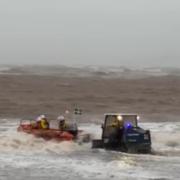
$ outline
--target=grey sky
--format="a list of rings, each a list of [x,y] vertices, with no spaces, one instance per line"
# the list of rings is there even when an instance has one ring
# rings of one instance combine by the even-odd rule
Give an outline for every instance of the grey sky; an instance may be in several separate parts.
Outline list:
[[[143,66],[180,66],[180,2],[176,0],[101,0],[0,0],[0,63],[21,63],[28,64],[32,63],[57,64],[77,64],[120,65]]]

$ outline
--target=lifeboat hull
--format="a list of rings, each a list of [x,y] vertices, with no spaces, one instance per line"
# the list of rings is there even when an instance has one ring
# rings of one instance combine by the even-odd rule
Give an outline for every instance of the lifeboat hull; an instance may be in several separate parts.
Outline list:
[[[20,124],[20,125],[17,130],[20,132],[23,132],[34,135],[35,137],[39,137],[44,139],[47,140],[66,141],[71,141],[75,139],[76,137],[76,136],[67,131],[61,131],[58,129],[39,129],[33,128],[31,124]]]

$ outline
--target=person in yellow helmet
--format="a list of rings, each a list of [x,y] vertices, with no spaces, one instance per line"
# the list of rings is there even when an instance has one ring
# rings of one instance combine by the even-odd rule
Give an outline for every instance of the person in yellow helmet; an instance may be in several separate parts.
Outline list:
[[[49,123],[45,115],[40,115],[36,120],[37,128],[40,129],[49,129]]]

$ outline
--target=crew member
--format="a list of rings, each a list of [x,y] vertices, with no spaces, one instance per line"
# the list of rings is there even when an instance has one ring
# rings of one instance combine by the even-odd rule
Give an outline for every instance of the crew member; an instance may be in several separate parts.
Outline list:
[[[49,123],[45,115],[39,115],[41,116],[37,117],[36,122],[38,130],[39,129],[49,129]]]
[[[118,117],[113,117],[112,120],[111,124],[108,126],[120,129],[124,128],[123,127],[123,121],[122,116],[116,116]]]
[[[60,116],[56,119],[59,121],[59,128],[62,132],[63,131],[66,129],[66,121],[64,116]]]
[[[111,133],[110,137],[111,135],[111,140],[113,143],[114,144],[121,143],[121,141],[123,137],[123,117],[119,115],[120,116],[116,116],[112,117],[112,121],[110,125],[108,126],[111,127]]]

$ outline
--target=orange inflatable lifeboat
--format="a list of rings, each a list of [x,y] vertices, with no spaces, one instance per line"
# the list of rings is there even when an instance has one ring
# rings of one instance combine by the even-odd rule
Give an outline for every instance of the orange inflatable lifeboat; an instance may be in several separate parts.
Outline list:
[[[20,123],[19,127],[17,128],[18,132],[24,132],[29,134],[33,134],[35,137],[39,137],[44,139],[47,140],[66,141],[71,141],[76,139],[77,138],[77,134],[82,131],[74,130],[68,130],[62,131],[58,129],[39,129],[34,127],[31,123],[31,122],[27,123]]]

